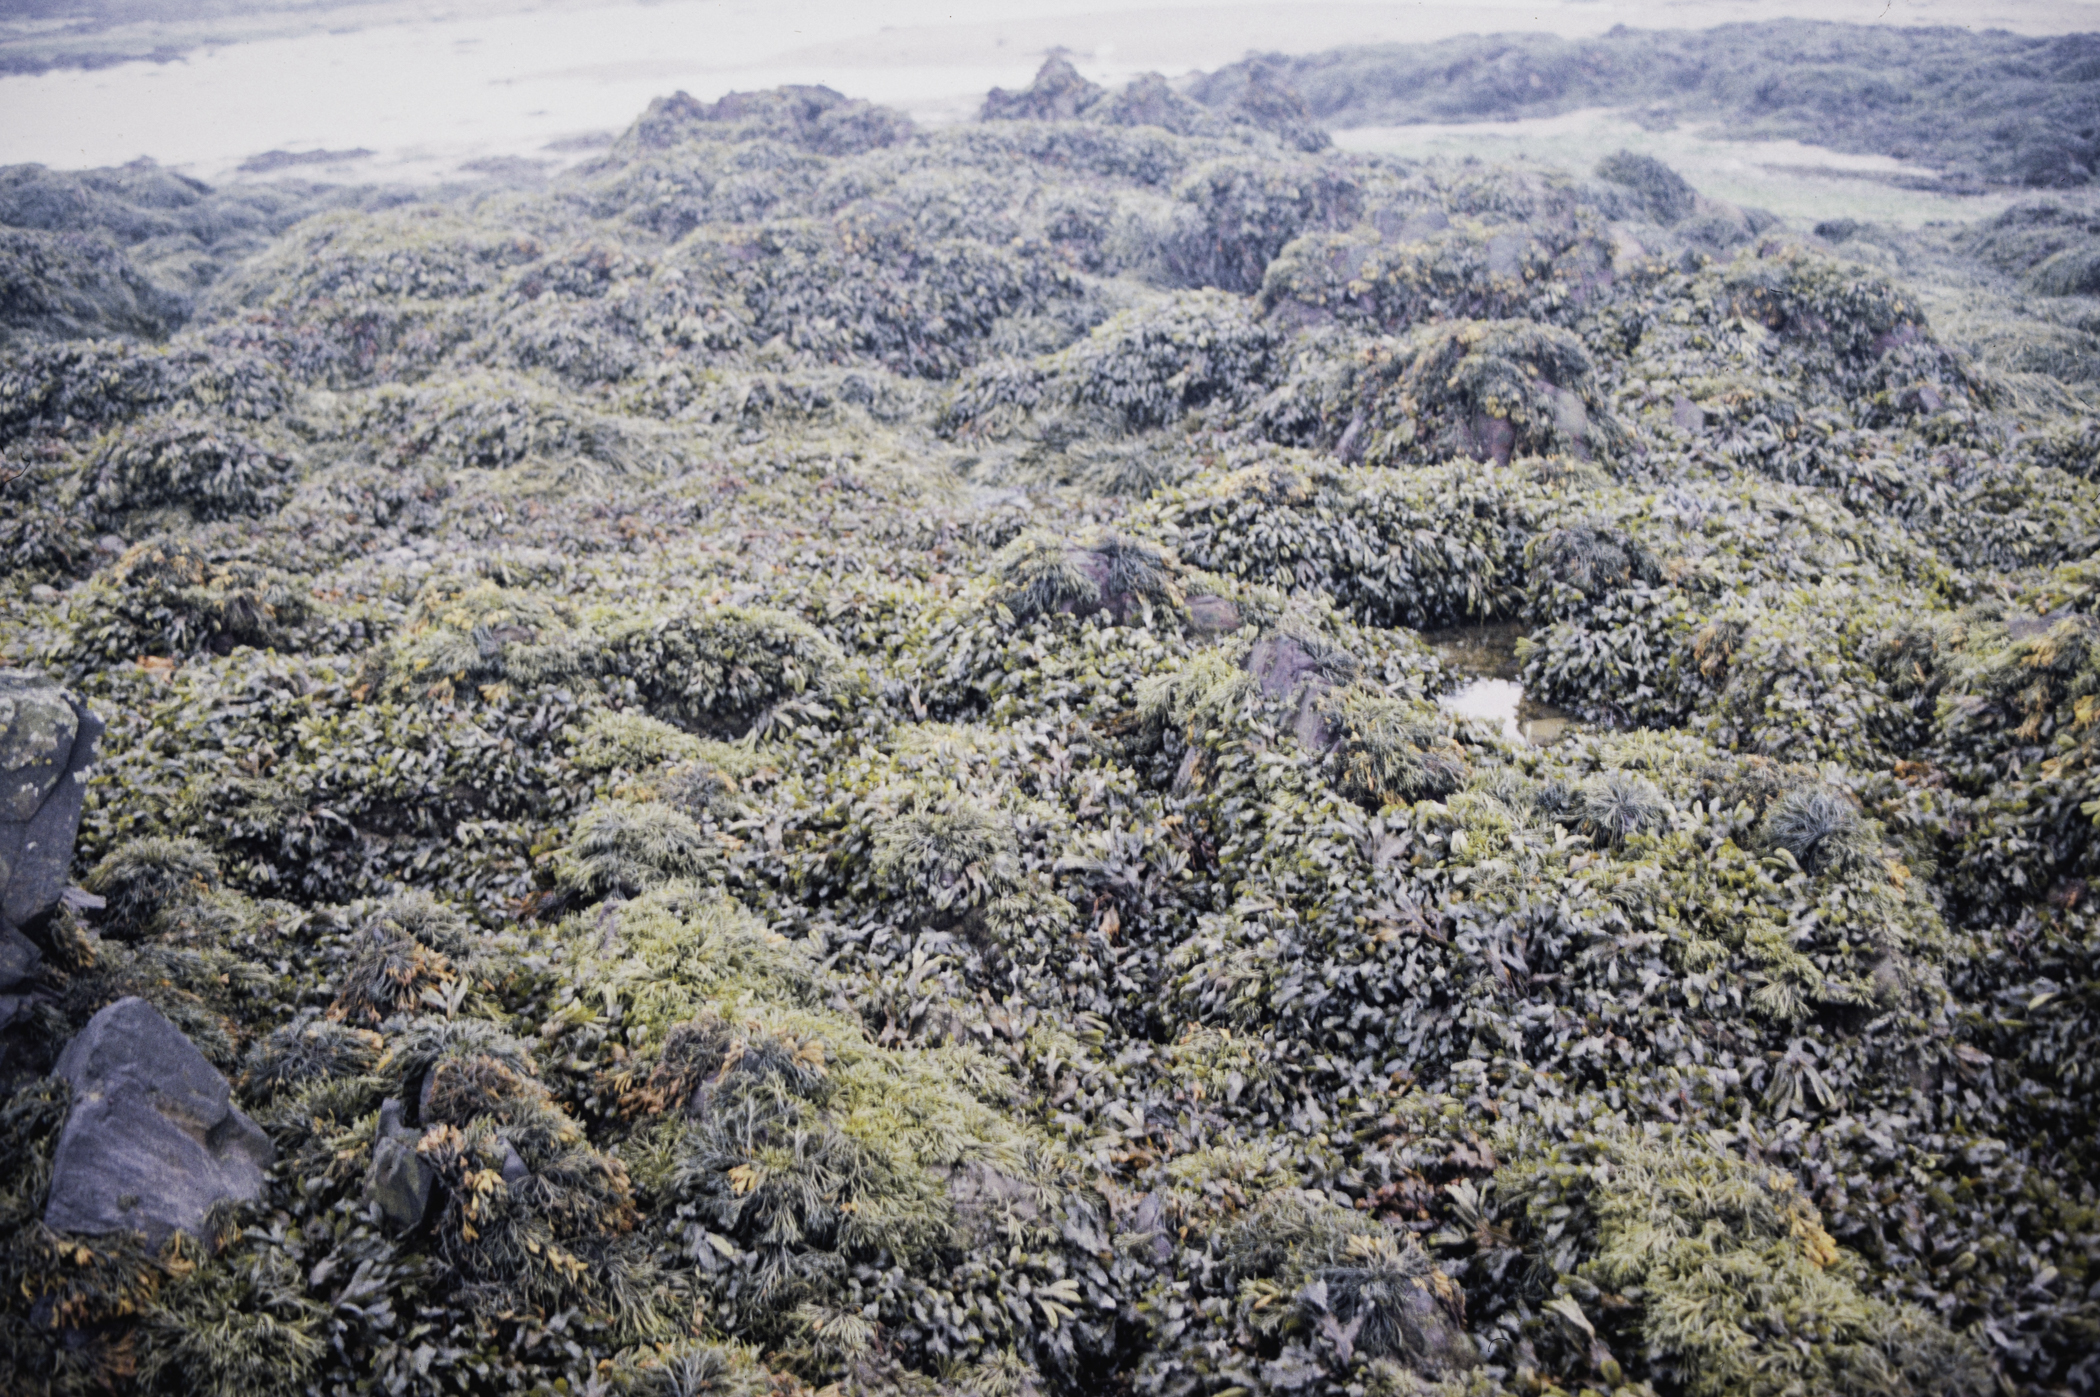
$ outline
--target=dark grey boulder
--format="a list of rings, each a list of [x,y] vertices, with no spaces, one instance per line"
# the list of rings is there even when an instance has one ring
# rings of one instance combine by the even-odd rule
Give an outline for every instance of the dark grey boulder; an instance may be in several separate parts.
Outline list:
[[[39,675],[20,670],[0,670],[0,889],[0,918],[17,927],[31,926],[54,909],[66,886],[88,778],[103,725],[80,699]]]
[[[417,1149],[421,1133],[402,1124],[402,1105],[398,1099],[389,1098],[382,1102],[379,1127],[366,1184],[366,1198],[378,1206],[383,1216],[396,1230],[405,1231],[419,1227],[427,1214],[434,1189],[435,1169]]]
[[[198,1233],[210,1208],[224,1200],[248,1201],[260,1195],[274,1149],[260,1127],[231,1104],[227,1080],[151,1004],[132,996],[100,1010],[62,1052],[54,1073],[71,1086],[72,1106],[55,1153],[45,1224],[62,1232],[95,1233],[136,1230],[156,1245],[176,1230]]]

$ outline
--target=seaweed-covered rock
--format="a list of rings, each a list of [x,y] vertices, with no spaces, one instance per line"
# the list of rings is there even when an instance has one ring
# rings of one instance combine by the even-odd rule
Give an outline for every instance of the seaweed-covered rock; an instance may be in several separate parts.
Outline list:
[[[130,663],[145,657],[174,658],[209,650],[225,654],[238,646],[269,647],[289,643],[296,628],[310,616],[311,601],[299,579],[267,565],[213,554],[186,541],[161,538],[125,549],[114,565],[98,574],[71,618],[73,657]]]
[[[995,87],[987,95],[980,113],[980,120],[1070,120],[1080,116],[1108,94],[1105,89],[1082,77],[1062,53],[1053,53],[1043,64],[1028,87],[1015,92]]]
[[[1050,615],[1083,617],[1101,614],[1121,625],[1155,611],[1171,616],[1185,603],[1173,579],[1174,559],[1153,545],[1112,535],[1076,545],[1057,538],[1031,532],[1012,542],[995,561],[999,600],[1019,622]]]
[[[1655,223],[1667,225],[1676,223],[1692,214],[1696,197],[1690,184],[1674,170],[1656,158],[1622,150],[1604,158],[1595,169],[1599,177],[1627,189],[1643,214]]]
[[[20,670],[0,670],[0,819],[0,876],[4,876],[4,901],[0,901],[0,919],[19,927],[38,922],[56,906],[69,874],[90,771],[104,724],[80,699],[39,676]]]
[[[188,298],[159,286],[140,272],[124,252],[91,234],[55,233],[0,227],[0,322],[0,343],[10,348],[39,340],[94,336],[132,336],[161,339],[188,318],[191,308]]]
[[[54,1072],[72,1088],[72,1107],[54,1156],[45,1224],[59,1231],[89,1234],[136,1230],[156,1245],[173,1231],[199,1232],[209,1211],[223,1201],[244,1202],[259,1196],[274,1150],[266,1134],[231,1102],[227,1080],[159,1012],[140,998],[125,998],[99,1011],[67,1046]]]
[[[104,899],[104,934],[116,940],[140,939],[161,929],[167,916],[218,886],[221,868],[210,850],[194,839],[150,837],[128,841],[102,858],[86,876],[85,888]]]

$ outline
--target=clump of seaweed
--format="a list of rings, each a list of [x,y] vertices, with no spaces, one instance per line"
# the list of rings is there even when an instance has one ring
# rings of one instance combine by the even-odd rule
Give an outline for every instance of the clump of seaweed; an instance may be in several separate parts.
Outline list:
[[[555,875],[562,886],[585,897],[628,896],[668,881],[704,877],[719,860],[719,849],[712,837],[684,812],[668,804],[608,802],[591,808],[579,821],[570,843],[559,852]]]
[[[1586,1351],[1606,1373],[1624,1368],[1603,1337],[1613,1329],[1627,1331],[1627,1348],[1639,1347],[1646,1370],[1690,1393],[1776,1393],[1809,1386],[1844,1392],[1918,1383],[1953,1392],[1983,1392],[1991,1385],[1981,1353],[1917,1308],[1862,1293],[1845,1256],[1790,1173],[1745,1162],[1713,1144],[1668,1132],[1648,1139],[1617,1129],[1577,1135],[1556,1147],[1548,1162],[1512,1165],[1497,1176],[1498,1191],[1520,1207],[1529,1228],[1553,1231],[1554,1300],[1546,1308],[1564,1342]],[[1774,1328],[1814,1340],[1769,1350],[1746,1336]],[[1637,1295],[1632,1323],[1604,1308],[1605,1295]]]

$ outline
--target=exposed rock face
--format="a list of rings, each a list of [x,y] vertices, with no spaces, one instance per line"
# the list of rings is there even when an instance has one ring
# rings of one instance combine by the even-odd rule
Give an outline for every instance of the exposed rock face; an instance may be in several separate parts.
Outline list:
[[[274,1150],[263,1130],[231,1104],[227,1080],[151,1004],[132,996],[101,1009],[65,1049],[54,1072],[72,1087],[72,1107],[55,1152],[45,1223],[58,1231],[90,1233],[136,1230],[156,1245],[176,1230],[197,1232],[211,1206],[225,1199],[247,1200],[258,1196]]]
[[[65,886],[83,806],[86,782],[103,725],[81,700],[42,677],[22,670],[0,670],[0,887],[0,919],[16,927],[33,925],[55,907]]]

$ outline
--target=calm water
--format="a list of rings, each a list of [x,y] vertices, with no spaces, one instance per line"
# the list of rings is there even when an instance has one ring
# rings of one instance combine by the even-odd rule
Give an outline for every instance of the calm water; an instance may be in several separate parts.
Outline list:
[[[450,178],[469,160],[519,156],[557,163],[578,155],[546,148],[565,137],[624,128],[651,98],[682,88],[701,98],[782,83],[816,83],[905,108],[926,122],[970,117],[990,87],[1024,85],[1049,49],[1065,46],[1088,77],[1111,84],[1152,69],[1174,76],[1231,62],[1252,51],[1310,52],[1347,43],[1436,40],[1461,33],[1530,30],[1585,36],[1618,25],[1688,27],[1792,15],[1867,23],[1987,23],[2032,33],[2100,27],[2100,4],[2089,0],[1858,0],[1470,0],[1466,3],[1218,3],[1214,0],[1154,0],[1141,8],[1115,8],[1096,0],[688,0],[458,0],[448,6],[388,0],[315,14],[131,27],[109,38],[128,51],[190,47],[183,60],[0,78],[0,163],[33,161],[64,168],[116,164],[144,155],[207,179],[225,178],[242,159],[270,149],[374,151],[340,169],[305,167],[299,175],[388,181]]]
[[[1512,740],[1544,747],[1562,738],[1574,724],[1573,715],[1529,699],[1518,679],[1516,644],[1526,633],[1521,624],[1498,624],[1427,633],[1423,637],[1450,670],[1472,677],[1453,692],[1440,698],[1438,704],[1454,714],[1497,726]]]

